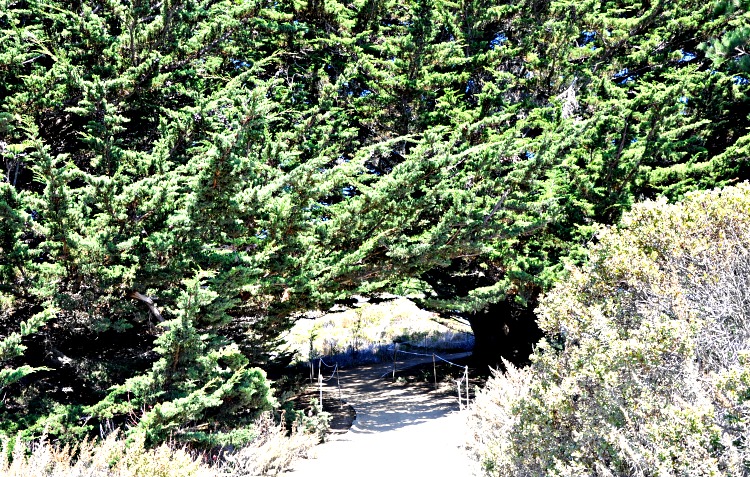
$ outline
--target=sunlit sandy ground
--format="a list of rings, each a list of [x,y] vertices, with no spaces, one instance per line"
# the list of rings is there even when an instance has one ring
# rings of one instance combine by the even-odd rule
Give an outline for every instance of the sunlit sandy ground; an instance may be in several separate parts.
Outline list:
[[[301,477],[434,476],[466,477],[473,475],[474,464],[464,450],[467,434],[465,413],[459,411],[455,390],[443,389],[432,391],[427,387],[392,383],[379,378],[390,370],[390,365],[383,364],[341,371],[341,382],[344,399],[356,409],[357,417],[349,432],[333,437],[331,441],[317,447],[312,451],[315,458],[297,462],[287,477]],[[454,359],[466,354],[448,355]],[[408,364],[417,364],[421,360],[412,360]]]

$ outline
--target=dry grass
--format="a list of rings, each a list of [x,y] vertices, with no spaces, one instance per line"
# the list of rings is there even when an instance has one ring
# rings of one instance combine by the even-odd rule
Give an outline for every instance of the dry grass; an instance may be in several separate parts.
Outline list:
[[[470,328],[466,325],[451,322],[452,328],[436,321],[438,315],[418,308],[413,302],[405,298],[399,298],[384,303],[376,304],[363,304],[357,308],[326,314],[312,320],[298,320],[286,337],[286,350],[295,353],[299,361],[303,362],[315,356],[330,356],[349,353],[359,354],[376,353],[379,347],[392,344],[395,340],[411,342],[430,349],[453,349],[463,347],[469,338]]]
[[[16,440],[11,461],[7,456],[7,441],[0,464],[0,475],[4,477],[210,477],[217,475],[215,471],[197,461],[183,449],[171,448],[165,444],[155,449],[145,450],[142,440],[136,440],[129,445],[117,433],[113,433],[101,443],[84,442],[75,449],[65,447],[61,448],[43,439],[30,445]]]
[[[275,424],[270,414],[266,414],[255,423],[259,434],[252,443],[227,458],[225,469],[229,471],[228,475],[233,476],[277,475],[287,469],[297,459],[306,458],[309,450],[319,442],[319,436],[315,433],[310,433],[298,425],[293,428],[291,434],[287,436],[285,429],[281,426]]]
[[[296,426],[289,436],[282,425],[276,424],[270,414],[264,414],[256,422],[257,437],[248,445],[224,456],[223,460],[213,466],[203,463],[200,457],[192,454],[185,449],[164,444],[154,449],[146,449],[141,438],[128,443],[120,434],[113,433],[99,443],[85,442],[76,448],[60,447],[43,439],[29,445],[16,439],[11,458],[8,454],[9,441],[4,441],[0,461],[0,477],[235,477],[276,475],[288,468],[295,459],[307,457],[307,452],[320,440],[317,434]]]

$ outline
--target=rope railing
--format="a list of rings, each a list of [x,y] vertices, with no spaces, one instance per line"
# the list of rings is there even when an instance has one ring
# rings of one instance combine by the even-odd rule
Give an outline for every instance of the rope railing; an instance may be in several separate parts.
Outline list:
[[[418,353],[405,351],[401,350],[397,350],[398,353],[413,355],[419,356],[423,356],[430,357],[434,355],[432,354]]]
[[[319,357],[318,376],[319,398],[319,403],[322,410],[323,406],[323,383],[331,380],[335,375],[339,394],[339,405],[343,404],[341,393],[341,391],[338,362],[333,366],[328,365]],[[331,374],[331,376],[324,380],[321,370],[323,365],[334,368]]]
[[[316,359],[318,362],[318,370],[320,370],[321,366],[325,366],[329,368],[333,368],[338,366],[338,363],[334,363],[334,365],[330,365],[323,360],[322,357],[310,358],[310,382],[312,383],[314,380],[315,372],[315,368],[314,363]]]
[[[323,365],[327,367],[332,368],[335,366],[338,366],[338,363],[334,363],[334,365],[330,365],[325,362],[320,356],[319,358],[319,362]]]
[[[408,351],[400,350],[396,345],[395,350],[398,354],[399,353],[418,356],[432,357],[433,356],[442,361],[453,366],[458,367],[463,369],[464,366],[454,363],[446,359],[435,353],[425,354],[427,353],[419,353]],[[407,342],[403,344],[407,344],[411,346],[417,346],[412,343]],[[390,350],[394,350],[394,346],[390,346],[386,349]]]
[[[468,366],[462,366],[442,357],[436,353],[427,354],[401,350],[398,347],[400,343],[395,343],[391,349],[389,346],[389,350],[393,349],[394,354],[393,355],[392,378],[395,382],[395,376],[397,369],[396,363],[398,354],[400,353],[408,355],[432,357],[433,363],[433,367],[434,385],[436,389],[438,388],[437,378],[436,359],[444,362],[452,366],[460,368],[464,370],[463,378],[456,380],[459,408],[463,408],[462,385],[464,382],[465,392],[465,402],[467,407],[470,401],[469,396],[469,389]],[[388,374],[387,372],[381,378]]]
[[[326,382],[330,381],[338,372],[338,365],[336,365],[333,370],[331,376],[327,377],[329,378],[324,378],[323,381]]]
[[[466,366],[462,366],[445,359],[436,354],[435,353],[435,357],[440,360],[453,366],[461,368],[463,368]]]
[[[393,352],[393,362],[392,369],[380,376],[381,379],[391,372],[394,382],[397,369],[397,357],[399,353],[407,355],[427,357],[431,357],[433,362],[434,387],[438,389],[436,360],[439,360],[449,365],[460,368],[464,370],[463,376],[459,379],[455,380],[457,387],[457,392],[459,408],[464,409],[464,400],[467,407],[470,403],[469,392],[469,385],[468,366],[455,363],[435,353],[420,353],[402,350],[399,349],[399,343],[396,343],[386,349]],[[323,393],[322,391],[323,383],[331,381],[335,376],[339,397],[339,405],[343,404],[339,371],[339,364],[336,362],[332,365],[325,362],[321,357],[317,357],[318,365],[317,382],[318,380],[320,406],[323,407]],[[323,377],[322,369],[324,366],[328,368],[333,368],[330,376],[326,378]],[[310,379],[313,380],[315,368],[314,363],[314,359],[310,359]]]

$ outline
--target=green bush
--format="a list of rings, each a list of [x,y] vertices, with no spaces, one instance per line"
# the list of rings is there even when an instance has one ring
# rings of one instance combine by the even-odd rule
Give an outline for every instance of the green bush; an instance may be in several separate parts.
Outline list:
[[[122,385],[114,387],[105,400],[85,410],[99,419],[109,419],[124,414],[134,416],[135,424],[128,433],[145,434],[147,445],[159,444],[169,438],[199,443],[211,443],[214,435],[228,429],[231,434],[244,434],[252,419],[263,411],[270,410],[276,403],[264,370],[249,366],[249,361],[234,343],[211,342],[206,335],[201,335],[194,324],[200,317],[201,306],[211,305],[218,295],[203,288],[200,275],[196,279],[184,281],[187,289],[180,296],[175,319],[163,322],[164,333],[155,340],[155,351],[160,355],[149,372],[130,378]],[[203,424],[210,420],[214,426],[211,430]]]
[[[475,437],[473,449],[488,475],[628,475],[745,475],[750,471],[747,445],[750,390],[750,275],[750,185],[744,185],[690,195],[681,204],[669,205],[665,201],[648,202],[635,206],[618,228],[601,230],[586,268],[571,268],[569,277],[544,297],[538,309],[539,323],[548,338],[538,343],[530,367],[520,370],[507,363],[508,372],[495,375],[477,398],[471,418]]]

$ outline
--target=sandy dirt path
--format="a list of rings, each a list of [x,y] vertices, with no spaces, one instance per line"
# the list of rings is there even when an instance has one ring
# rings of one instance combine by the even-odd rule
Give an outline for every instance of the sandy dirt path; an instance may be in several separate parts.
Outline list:
[[[355,408],[357,416],[349,432],[331,437],[330,441],[316,447],[312,459],[298,461],[290,472],[284,473],[285,477],[407,477],[429,476],[434,477],[468,477],[473,475],[474,464],[466,455],[463,449],[466,439],[465,414],[459,411],[456,395],[444,388],[432,392],[429,387],[395,383],[380,378],[391,369],[389,364],[383,364],[340,371],[343,399]],[[400,368],[432,360],[415,359],[399,364]],[[465,355],[448,355],[450,359]]]

